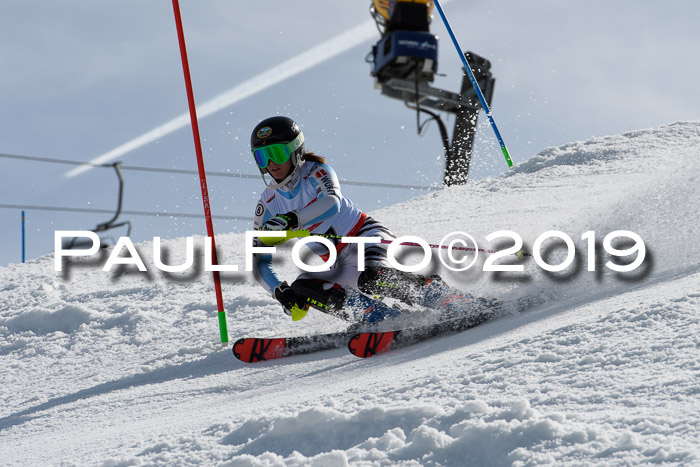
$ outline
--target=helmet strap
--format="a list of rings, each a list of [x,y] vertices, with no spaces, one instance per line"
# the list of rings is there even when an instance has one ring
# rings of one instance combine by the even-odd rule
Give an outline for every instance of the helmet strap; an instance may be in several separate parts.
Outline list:
[[[261,169],[261,176],[265,184],[269,188],[274,189],[278,189],[283,187],[287,185],[292,180],[299,170],[303,165],[305,161],[303,157],[302,151],[297,151],[292,157],[294,158],[293,163],[293,168],[290,172],[282,181],[278,182],[272,177],[266,169]],[[276,183],[268,182],[266,178],[265,179],[265,174],[270,175],[270,179]]]

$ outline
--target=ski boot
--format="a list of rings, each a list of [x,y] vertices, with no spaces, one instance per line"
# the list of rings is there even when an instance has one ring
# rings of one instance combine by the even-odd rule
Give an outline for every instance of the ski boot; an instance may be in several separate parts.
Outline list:
[[[370,267],[360,275],[358,286],[363,293],[397,299],[411,306],[421,306],[451,316],[463,315],[465,313],[480,313],[486,309],[492,310],[499,303],[495,300],[475,297],[448,286],[438,275],[426,276],[408,273],[393,269],[381,267]]]
[[[325,313],[347,321],[363,324],[372,324],[401,315],[401,311],[397,310],[378,300],[373,299],[351,290],[346,290],[338,284],[318,279],[299,279],[291,285],[293,291],[306,298],[306,304]]]
[[[477,297],[450,287],[438,276],[431,276],[425,279],[425,283],[422,289],[423,297],[422,305],[428,308],[436,310],[442,313],[448,317],[454,317],[463,316],[469,314],[479,315],[484,314],[492,314],[500,305],[499,301],[491,298]]]
[[[349,310],[353,310],[356,320],[361,324],[375,324],[390,318],[395,318],[404,314],[402,311],[395,309],[380,301],[368,297],[362,294],[352,291],[346,301],[346,306]]]

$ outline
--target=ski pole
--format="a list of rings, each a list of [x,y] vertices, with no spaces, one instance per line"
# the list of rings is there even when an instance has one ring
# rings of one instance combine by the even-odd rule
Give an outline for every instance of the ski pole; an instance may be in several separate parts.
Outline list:
[[[437,249],[456,250],[461,251],[474,252],[478,251],[487,254],[492,254],[498,252],[495,250],[489,250],[480,248],[456,247],[457,246],[442,245],[428,244],[430,248]],[[399,245],[404,246],[421,247],[421,245],[417,243],[411,242],[403,242]],[[520,258],[524,256],[532,256],[531,254],[522,252],[522,250],[514,254]],[[382,239],[381,243],[385,244],[389,244],[393,243],[391,240]]]
[[[23,209],[21,212],[21,233],[22,237],[21,246],[21,251],[22,263],[25,263],[25,212]]]
[[[445,245],[428,244],[429,247],[433,249],[449,249],[461,251],[475,252],[476,251],[491,254],[497,252],[494,250],[487,250],[479,248],[479,249],[464,247],[460,247]],[[399,245],[403,246],[422,247],[419,243],[411,242],[403,242]],[[382,244],[390,244],[394,242],[384,239],[380,239]]]
[[[433,0],[450,37],[461,59],[468,76],[490,123],[500,146],[509,168],[513,166],[511,157],[494,120],[489,106],[483,94],[472,70],[455,36],[443,10],[440,4],[439,0]]]
[[[281,237],[259,237],[263,244],[267,246],[276,246],[294,238],[300,238],[312,236],[318,236],[326,238],[341,239],[345,236],[321,234],[314,234],[307,230],[297,230],[285,231],[287,236]],[[479,248],[472,248],[444,245],[428,244],[431,249],[439,249],[454,250],[472,252],[481,252],[487,254],[491,254],[496,253],[496,251]],[[403,242],[399,245],[403,246],[420,247],[422,246],[420,244],[413,242]],[[514,254],[520,258],[524,256],[532,256],[531,254],[522,252],[522,250]],[[381,238],[381,244],[391,244],[393,241]]]

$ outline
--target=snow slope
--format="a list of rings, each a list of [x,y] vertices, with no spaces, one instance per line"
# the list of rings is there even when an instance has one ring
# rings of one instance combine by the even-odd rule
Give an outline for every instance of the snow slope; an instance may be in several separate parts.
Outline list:
[[[53,255],[0,269],[0,464],[188,465],[201,463],[231,465],[476,465],[700,463],[700,362],[700,249],[696,237],[700,206],[695,191],[699,170],[700,121],[681,123],[547,149],[504,176],[438,192],[373,213],[399,235],[417,235],[436,243],[449,231],[467,230],[485,247],[484,235],[504,228],[520,233],[529,249],[538,235],[554,228],[570,234],[577,246],[577,262],[563,273],[547,274],[529,260],[524,273],[488,274],[474,270],[458,273],[440,270],[455,287],[506,299],[529,296],[543,302],[529,311],[499,319],[472,330],[366,360],[358,360],[343,349],[251,365],[235,361],[229,349],[219,347],[211,276],[201,271],[201,247],[197,250],[199,267],[192,273],[168,277],[152,268],[148,274],[124,268],[119,275],[101,272],[99,260],[75,262],[64,275],[53,272]],[[246,273],[224,274],[224,293],[232,339],[245,334],[307,333],[340,328],[342,324],[315,312],[299,323],[291,323]],[[648,258],[638,273],[617,274],[605,269],[602,255],[596,272],[587,271],[582,233],[594,229],[598,239],[619,228],[639,233],[648,247]],[[225,263],[243,265],[242,235],[217,237]],[[172,264],[182,260],[182,238],[165,243]],[[137,245],[147,265],[152,267],[150,243]],[[287,262],[280,269],[288,279],[296,272]],[[554,264],[564,251],[553,247],[549,260]]]

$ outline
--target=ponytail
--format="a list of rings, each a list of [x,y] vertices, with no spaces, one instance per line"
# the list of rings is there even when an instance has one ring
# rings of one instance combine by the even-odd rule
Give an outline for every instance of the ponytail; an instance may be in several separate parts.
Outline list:
[[[305,161],[310,162],[316,162],[324,164],[326,163],[326,159],[324,157],[317,155],[312,152],[307,152],[302,156]]]

